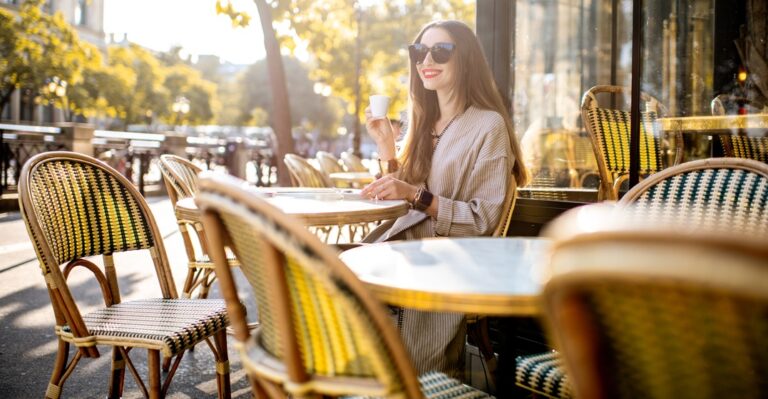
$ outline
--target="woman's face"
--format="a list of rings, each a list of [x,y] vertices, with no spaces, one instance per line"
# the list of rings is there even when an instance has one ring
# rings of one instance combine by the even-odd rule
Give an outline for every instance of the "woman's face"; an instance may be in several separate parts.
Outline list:
[[[434,61],[431,53],[428,53],[421,63],[417,63],[416,67],[425,89],[431,90],[448,92],[452,88],[454,84],[456,64],[455,59],[457,51],[454,49],[450,59],[447,63],[439,64]],[[455,44],[447,31],[441,28],[435,27],[427,30],[421,38],[420,43],[430,48],[439,43]]]

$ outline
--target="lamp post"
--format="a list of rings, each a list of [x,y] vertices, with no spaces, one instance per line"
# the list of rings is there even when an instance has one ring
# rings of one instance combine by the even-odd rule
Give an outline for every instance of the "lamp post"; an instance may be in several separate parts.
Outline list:
[[[175,131],[175,125],[178,125],[180,121],[182,121],[184,116],[190,111],[190,103],[188,99],[183,96],[177,96],[172,106],[172,110],[176,115],[174,126]]]
[[[47,89],[51,97],[57,97],[61,99],[62,107],[62,114],[65,121],[69,121],[68,97],[67,99],[66,93],[68,85],[67,81],[61,79],[57,76],[47,79]],[[55,103],[54,99],[51,99],[51,105],[54,105]]]

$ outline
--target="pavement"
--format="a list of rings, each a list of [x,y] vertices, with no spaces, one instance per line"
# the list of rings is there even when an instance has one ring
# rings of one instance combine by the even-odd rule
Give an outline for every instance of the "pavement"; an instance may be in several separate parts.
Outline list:
[[[47,291],[35,254],[19,212],[0,213],[0,398],[39,398],[45,395],[58,344],[54,331],[55,320]],[[206,345],[198,345],[194,350],[185,354],[168,392],[168,398],[205,398],[216,397],[215,367],[212,354]],[[160,291],[148,253],[144,250],[115,255],[120,287],[124,300],[145,297],[160,297]],[[62,398],[102,398],[107,395],[111,356],[109,347],[99,347],[101,357],[94,359],[82,359],[63,387]],[[171,203],[166,196],[147,199],[163,236],[177,289],[180,293],[187,270],[185,254],[181,237],[177,228]],[[72,272],[69,285],[84,311],[102,306],[101,294],[95,280],[84,270]],[[250,383],[233,348],[234,340],[230,335],[228,343],[233,398],[250,398]],[[146,351],[138,349],[131,352],[131,357],[139,373],[147,384]],[[124,398],[139,398],[143,396],[130,374],[126,372]],[[236,276],[241,294],[250,292],[245,281],[238,269]],[[247,304],[250,319],[255,319],[254,304]],[[221,298],[215,283],[210,298]],[[94,262],[100,265],[100,258],[94,258]],[[70,360],[75,352],[70,348]]]

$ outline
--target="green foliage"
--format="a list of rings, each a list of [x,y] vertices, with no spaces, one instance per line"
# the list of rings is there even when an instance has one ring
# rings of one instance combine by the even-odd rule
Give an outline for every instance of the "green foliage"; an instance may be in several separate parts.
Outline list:
[[[38,101],[53,103],[60,107],[67,103],[65,96],[60,96],[47,90],[47,80],[57,77],[69,86],[78,84],[83,80],[82,72],[89,60],[89,56],[78,38],[76,31],[66,22],[60,13],[49,15],[40,11],[44,0],[27,0],[20,6],[18,19],[5,10],[0,9],[0,49],[3,55],[0,64],[0,113],[7,104],[13,91],[17,89],[27,89],[39,94]]]
[[[459,19],[473,26],[475,17],[475,5],[473,1],[457,0],[410,0],[379,2],[362,2],[358,0],[329,0],[321,2],[306,0],[273,1],[274,13],[276,24],[285,24],[284,29],[278,29],[283,47],[292,51],[305,47],[312,56],[312,78],[330,86],[335,96],[342,97],[348,104],[347,111],[353,114],[355,99],[355,80],[360,79],[360,96],[364,109],[369,95],[375,92],[386,93],[392,97],[391,112],[404,111],[407,101],[408,56],[407,48],[423,25],[435,19]],[[356,76],[356,53],[360,58],[360,77]]]

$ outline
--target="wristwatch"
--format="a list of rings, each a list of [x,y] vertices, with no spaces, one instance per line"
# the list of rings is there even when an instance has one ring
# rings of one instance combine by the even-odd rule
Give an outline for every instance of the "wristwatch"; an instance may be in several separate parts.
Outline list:
[[[432,193],[420,187],[414,199],[413,205],[415,209],[423,212],[427,210],[431,204],[434,197]]]

